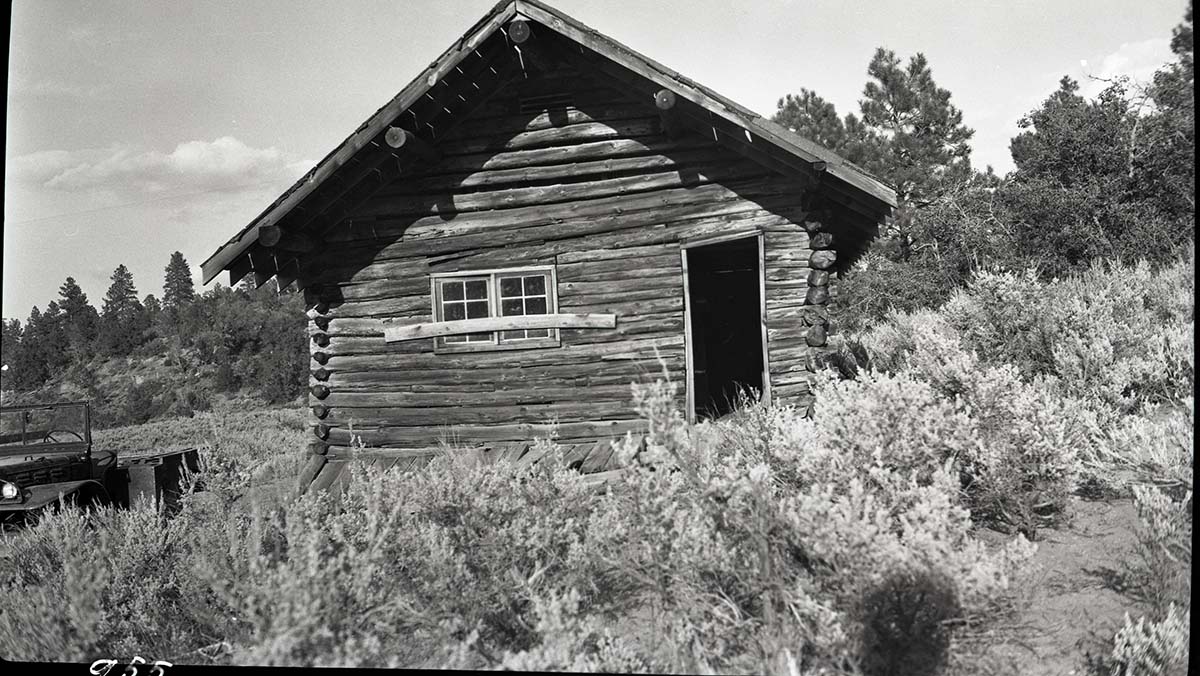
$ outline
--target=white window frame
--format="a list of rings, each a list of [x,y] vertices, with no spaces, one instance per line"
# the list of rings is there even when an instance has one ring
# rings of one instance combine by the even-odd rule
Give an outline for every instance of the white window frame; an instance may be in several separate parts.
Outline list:
[[[463,271],[431,274],[431,297],[434,322],[444,322],[441,288],[441,282],[474,279],[486,280],[488,285],[489,317],[498,317],[500,309],[499,279],[509,277],[542,274],[546,279],[547,314],[558,314],[558,300],[556,266],[550,265]],[[452,353],[526,349],[561,346],[560,329],[550,328],[548,337],[502,339],[500,330],[491,332],[491,341],[446,342],[445,336],[434,338],[435,353]]]

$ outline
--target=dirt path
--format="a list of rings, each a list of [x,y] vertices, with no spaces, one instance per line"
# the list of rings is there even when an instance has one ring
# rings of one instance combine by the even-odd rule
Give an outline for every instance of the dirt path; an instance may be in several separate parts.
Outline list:
[[[1137,514],[1131,500],[1089,501],[1075,499],[1072,522],[1062,528],[1039,530],[1035,561],[1039,570],[1031,604],[1016,622],[1026,628],[1020,638],[1025,648],[1009,645],[996,648],[1021,665],[1020,674],[1030,676],[1065,676],[1084,673],[1086,654],[1109,653],[1113,634],[1122,624],[1126,611],[1135,618],[1146,610],[1143,605],[1122,590],[1124,564],[1135,556]]]

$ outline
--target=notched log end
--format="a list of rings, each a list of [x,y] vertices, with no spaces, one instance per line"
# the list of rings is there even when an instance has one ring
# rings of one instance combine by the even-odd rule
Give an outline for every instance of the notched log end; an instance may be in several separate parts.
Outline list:
[[[806,332],[805,339],[807,344],[811,347],[820,347],[825,345],[827,338],[826,329],[824,325],[818,325],[810,327]]]
[[[833,245],[833,235],[828,232],[817,232],[810,237],[810,248],[815,249],[830,249]]]
[[[522,19],[514,19],[508,24],[507,29],[509,38],[516,44],[522,44],[528,41],[532,34],[531,28],[528,22]]]
[[[814,286],[808,288],[805,299],[806,305],[823,305],[827,302],[829,297],[828,288],[824,286]]]
[[[837,259],[837,255],[835,251],[826,249],[821,249],[813,252],[810,257],[810,267],[820,270],[826,270],[834,265]]]

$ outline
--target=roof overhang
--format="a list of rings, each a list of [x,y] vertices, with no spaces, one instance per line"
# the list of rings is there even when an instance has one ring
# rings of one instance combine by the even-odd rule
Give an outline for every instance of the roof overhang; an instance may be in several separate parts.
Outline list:
[[[310,221],[314,196],[336,197],[351,192],[366,176],[388,176],[379,168],[391,166],[388,160],[395,156],[397,165],[403,160],[387,149],[384,137],[391,126],[406,124],[421,143],[436,145],[436,127],[413,110],[425,105],[440,124],[442,112],[453,113],[445,104],[470,103],[463,93],[481,89],[474,79],[478,75],[500,75],[488,62],[501,50],[479,52],[485,43],[505,45],[488,39],[500,33],[507,44],[506,25],[517,17],[535,23],[554,42],[569,45],[573,56],[650,96],[665,88],[683,101],[677,111],[689,127],[705,132],[744,155],[787,173],[797,173],[817,183],[832,202],[870,229],[886,218],[896,205],[895,190],[833,152],[778,125],[536,0],[503,0],[406,87],[202,264],[203,282],[208,283],[224,270],[229,270],[232,285],[251,272],[259,285],[276,274],[291,281],[287,263],[258,242],[271,229],[289,229],[293,223]],[[326,222],[337,220],[332,216],[322,214]]]

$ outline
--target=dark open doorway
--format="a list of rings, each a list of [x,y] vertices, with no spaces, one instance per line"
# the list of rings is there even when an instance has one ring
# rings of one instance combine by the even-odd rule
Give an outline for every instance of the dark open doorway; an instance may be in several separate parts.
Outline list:
[[[763,393],[764,360],[758,236],[750,236],[732,240],[686,248],[688,310],[691,399],[696,420],[720,417],[732,411],[737,401],[738,390],[752,389]]]

